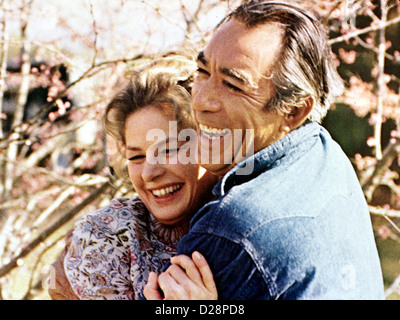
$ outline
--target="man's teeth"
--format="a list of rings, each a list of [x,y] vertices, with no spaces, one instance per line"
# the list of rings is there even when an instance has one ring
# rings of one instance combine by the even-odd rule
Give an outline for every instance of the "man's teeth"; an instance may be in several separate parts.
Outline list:
[[[199,127],[202,133],[202,134],[206,135],[209,139],[213,140],[218,139],[228,134],[230,130],[226,129],[221,129],[209,127],[205,125],[201,124],[199,124]]]
[[[165,188],[154,190],[150,191],[157,197],[164,197],[169,195],[181,189],[183,185],[184,184],[179,184]]]

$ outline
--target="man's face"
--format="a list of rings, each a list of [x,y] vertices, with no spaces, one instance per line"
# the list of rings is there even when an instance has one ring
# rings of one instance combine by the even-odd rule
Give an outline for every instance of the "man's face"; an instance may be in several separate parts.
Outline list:
[[[217,31],[204,51],[199,54],[198,61],[198,73],[195,79],[192,91],[194,110],[199,132],[200,152],[201,156],[210,155],[208,164],[202,159],[202,165],[211,172],[219,176],[223,175],[244,157],[252,142],[255,153],[280,139],[282,135],[279,129],[285,118],[271,111],[265,111],[265,106],[274,95],[275,91],[271,78],[274,65],[279,55],[281,45],[282,33],[281,29],[275,24],[266,24],[250,29],[237,20],[233,19],[226,23]],[[219,159],[215,159],[215,149]]]

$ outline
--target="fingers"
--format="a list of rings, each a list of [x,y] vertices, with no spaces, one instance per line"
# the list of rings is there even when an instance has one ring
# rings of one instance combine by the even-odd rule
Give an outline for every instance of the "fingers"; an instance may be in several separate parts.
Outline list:
[[[185,255],[179,255],[172,258],[171,259],[171,263],[177,265],[178,265],[184,270],[185,270],[187,277],[194,282],[199,285],[203,284],[202,276],[198,268],[192,259],[189,257]]]
[[[194,252],[192,255],[192,259],[185,255],[181,255],[171,258],[172,265],[166,270],[172,279],[168,279],[168,284],[169,288],[176,283],[177,290],[182,290],[177,293],[174,293],[175,297],[179,293],[187,299],[193,299],[191,298],[212,300],[218,298],[217,291],[212,272],[205,258],[198,252]],[[184,295],[181,291],[185,293]]]
[[[158,278],[157,274],[153,272],[152,271],[149,275],[148,281],[144,289],[143,293],[147,300],[162,300],[163,298],[160,293],[159,291]]]
[[[204,257],[204,256],[199,253],[199,252],[195,251],[192,255],[193,261],[194,263],[197,267],[201,275],[203,283],[208,290],[212,292],[217,292],[213,275],[208,263]]]
[[[188,277],[198,285],[203,285],[209,290],[215,290],[215,284],[212,272],[205,258],[199,252],[195,251],[192,255],[193,260],[186,255],[182,255],[176,256],[171,259],[171,262],[180,266],[185,270]]]
[[[193,282],[188,278],[183,270],[178,266],[173,264],[163,273],[159,277],[159,284],[164,294],[166,300],[186,300],[190,299],[191,291],[193,287]]]

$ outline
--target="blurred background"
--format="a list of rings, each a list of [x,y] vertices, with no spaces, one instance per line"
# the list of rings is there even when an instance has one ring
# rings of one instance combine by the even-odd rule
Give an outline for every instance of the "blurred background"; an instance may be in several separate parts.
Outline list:
[[[65,246],[64,236],[78,218],[106,204],[114,197],[131,196],[134,192],[128,182],[116,178],[109,169],[104,136],[101,125],[101,117],[106,104],[119,87],[126,72],[168,51],[190,47],[197,49],[202,48],[216,25],[225,14],[244,1],[228,0],[0,0],[0,299],[13,300],[49,299],[46,288],[52,282],[52,270],[50,266]],[[309,8],[321,19],[327,29],[338,69],[346,84],[346,92],[332,107],[323,124],[341,146],[353,164],[368,202],[382,266],[387,299],[400,299],[400,30],[400,0],[345,0],[339,1],[317,0],[287,0]]]

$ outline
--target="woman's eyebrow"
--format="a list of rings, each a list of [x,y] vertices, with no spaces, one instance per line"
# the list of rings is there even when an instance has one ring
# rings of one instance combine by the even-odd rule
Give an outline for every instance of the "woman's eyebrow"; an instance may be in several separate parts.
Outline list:
[[[126,150],[133,151],[138,151],[142,150],[138,147],[127,145],[126,148]]]
[[[161,147],[167,144],[172,143],[177,143],[181,142],[178,138],[173,136],[170,136],[165,139],[163,139],[159,141],[158,140],[153,143],[152,146],[157,147]],[[139,147],[132,145],[127,145],[126,148],[126,150],[133,151],[140,151],[143,150]]]

